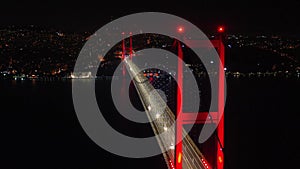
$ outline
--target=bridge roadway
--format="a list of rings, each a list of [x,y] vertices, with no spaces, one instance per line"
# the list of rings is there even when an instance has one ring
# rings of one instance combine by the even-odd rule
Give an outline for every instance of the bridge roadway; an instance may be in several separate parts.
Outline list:
[[[142,103],[145,109],[146,113],[156,137],[160,147],[162,151],[166,162],[169,169],[175,169],[174,159],[175,157],[175,125],[172,127],[175,121],[175,117],[173,113],[159,94],[150,83],[146,76],[145,78],[137,66],[129,59],[125,58],[123,61],[131,77],[136,88]],[[182,131],[186,136],[183,140],[182,169],[210,169],[204,157],[201,153],[198,148],[184,130]],[[165,131],[166,134],[158,135]]]

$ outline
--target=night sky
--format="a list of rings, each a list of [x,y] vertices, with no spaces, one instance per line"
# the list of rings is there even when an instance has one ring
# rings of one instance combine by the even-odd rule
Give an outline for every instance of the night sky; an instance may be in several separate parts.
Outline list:
[[[183,1],[179,2],[173,1],[149,1],[129,2],[119,3],[116,1],[108,1],[106,5],[100,0],[95,2],[87,1],[78,2],[72,1],[53,1],[47,0],[45,1],[28,1],[16,2],[12,1],[4,2],[2,1],[0,7],[0,26],[13,25],[25,25],[32,24],[51,27],[73,31],[95,31],[103,25],[113,19],[132,13],[150,11],[154,11],[170,13],[186,19],[197,25],[201,29],[205,32],[209,32],[214,29],[217,25],[222,24],[227,27],[228,32],[237,33],[252,33],[256,34],[263,33],[273,33],[295,35],[299,35],[300,25],[297,15],[300,8],[300,1],[282,1],[278,2],[264,1],[246,1],[234,2],[224,1],[221,3],[206,0],[200,1]]]

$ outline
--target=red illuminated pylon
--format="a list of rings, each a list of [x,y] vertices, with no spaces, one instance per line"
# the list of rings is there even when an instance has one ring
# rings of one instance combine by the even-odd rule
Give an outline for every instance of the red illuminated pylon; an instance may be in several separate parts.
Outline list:
[[[176,169],[182,169],[182,165],[181,161],[182,155],[182,130],[183,128],[182,119],[180,119],[182,111],[182,100],[183,78],[182,74],[183,72],[183,64],[182,66],[183,53],[181,45],[181,44],[177,39],[176,44],[177,42],[178,54],[178,59],[177,84],[178,84],[177,89],[177,105],[176,114],[177,118],[176,123],[176,136],[175,140],[177,144],[176,143],[175,150],[175,158],[177,158],[177,160],[175,160],[175,163]],[[181,140],[179,143],[178,140]]]
[[[130,59],[132,60],[133,49],[132,42],[132,32],[130,32]]]
[[[123,31],[122,33],[123,37],[122,44],[122,59],[121,57],[122,61],[125,59],[125,54],[126,50],[125,45],[125,41],[124,37],[125,33]],[[123,64],[122,71],[124,77],[126,73],[125,67],[125,64]]]
[[[125,32],[122,32],[123,37],[122,44],[122,57],[121,55],[122,62],[125,58],[126,52],[125,37]],[[132,61],[133,54],[133,50],[132,37],[132,32],[128,33],[130,34],[129,41],[130,41],[129,44],[130,42],[129,52],[129,56]],[[123,69],[122,67],[123,75],[127,74],[126,73],[125,66],[123,63]]]
[[[224,169],[224,154],[222,149],[224,145],[224,118],[223,114],[225,101],[225,79],[223,67],[225,59],[225,50],[224,45],[222,41],[221,34],[220,35],[220,39],[214,40],[209,41],[211,42],[203,41],[186,41],[184,43],[193,48],[196,47],[210,47],[210,43],[216,48],[219,54],[220,58],[219,68],[218,93],[218,112],[206,112],[190,113],[182,112],[183,98],[182,100],[183,84],[182,80],[183,66],[181,61],[180,63],[180,59],[183,60],[183,55],[182,48],[179,41],[176,40],[177,45],[178,49],[178,71],[177,73],[178,77],[177,81],[178,85],[177,90],[177,108],[176,135],[175,140],[176,138],[175,157],[175,163],[176,169],[182,169],[182,161],[181,159],[183,155],[182,148],[182,141],[178,142],[177,140],[182,140],[182,134],[183,124],[202,124],[206,123],[206,120],[209,114],[211,117],[212,123],[217,123],[219,120],[219,123],[216,130],[217,130],[218,141],[217,146],[217,151],[215,156],[216,160],[216,164],[216,169]],[[219,34],[224,32],[224,27],[219,27],[218,30]],[[207,167],[212,165],[205,162]],[[178,32],[182,32],[183,30],[180,31],[180,28],[178,28]],[[196,115],[196,121],[194,120]]]

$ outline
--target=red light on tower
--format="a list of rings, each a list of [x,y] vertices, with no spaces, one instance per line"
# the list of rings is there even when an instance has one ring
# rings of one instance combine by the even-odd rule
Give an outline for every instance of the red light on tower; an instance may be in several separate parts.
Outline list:
[[[223,26],[219,26],[218,28],[218,32],[221,33],[223,33],[225,29],[224,28]]]
[[[179,27],[178,27],[177,31],[180,33],[184,32],[184,28],[181,26]]]

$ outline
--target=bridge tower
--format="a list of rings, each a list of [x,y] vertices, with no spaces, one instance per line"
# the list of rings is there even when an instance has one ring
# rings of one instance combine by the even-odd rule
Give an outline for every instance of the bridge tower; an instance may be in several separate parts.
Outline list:
[[[122,32],[122,37],[123,35],[122,42],[122,53],[121,60],[123,61],[125,59],[126,55],[126,48],[125,37],[124,39],[125,32]],[[130,34],[129,39],[129,45],[130,43],[129,52],[129,56],[132,61],[133,54],[133,50],[132,37],[132,32],[128,33]],[[126,69],[124,63],[122,69],[123,76],[125,76],[126,72]]]
[[[224,31],[224,27],[218,27],[218,35],[219,37],[215,40],[206,41],[200,40],[193,41],[184,39],[184,43],[193,48],[209,47],[210,42],[214,48],[216,48],[220,58],[220,62],[218,66],[219,75],[218,80],[218,107],[217,112],[202,112],[194,113],[182,112],[183,101],[180,96],[182,95],[180,89],[184,90],[183,89],[183,67],[182,63],[178,62],[178,66],[177,75],[178,77],[177,98],[176,117],[177,115],[176,133],[175,131],[176,136],[175,138],[177,143],[177,140],[182,140],[182,135],[183,125],[188,124],[205,124],[208,116],[210,116],[212,121],[210,122],[217,124],[218,120],[219,122],[216,130],[217,136],[217,148],[214,156],[216,163],[214,164],[209,164],[206,168],[210,169],[208,166],[214,167],[212,169],[224,169],[224,154],[223,150],[224,146],[224,115],[223,115],[225,100],[225,80],[224,73],[220,73],[225,70],[223,70],[223,66],[225,63],[225,50],[222,38],[222,34]],[[183,152],[182,141],[175,146],[175,169],[182,169],[182,160]],[[183,59],[183,55],[182,46],[180,42],[176,40],[178,52],[178,58]],[[183,30],[183,28],[178,28],[178,32],[181,33]],[[180,116],[183,118],[178,119]],[[193,121],[194,118],[197,121]],[[208,162],[205,161],[204,164]],[[178,115],[182,114],[181,116]]]

